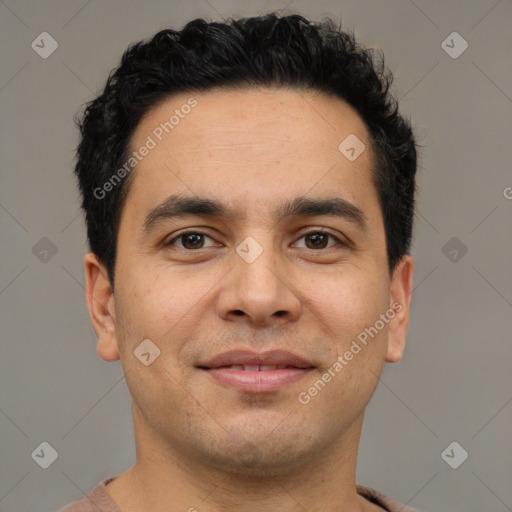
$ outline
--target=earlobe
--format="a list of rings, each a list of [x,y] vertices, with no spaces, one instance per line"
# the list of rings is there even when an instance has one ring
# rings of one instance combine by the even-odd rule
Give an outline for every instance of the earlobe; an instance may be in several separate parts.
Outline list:
[[[116,323],[115,300],[110,284],[105,266],[102,264],[94,253],[87,253],[84,260],[86,287],[86,300],[94,329],[98,338],[97,351],[101,358],[107,361],[114,361],[120,359],[116,331]]]
[[[390,320],[388,336],[388,347],[386,357],[386,362],[396,362],[400,361],[404,351],[410,311],[410,305],[412,297],[412,287],[414,263],[411,255],[405,255],[397,265],[393,273],[390,286],[390,308],[395,311],[394,317]]]

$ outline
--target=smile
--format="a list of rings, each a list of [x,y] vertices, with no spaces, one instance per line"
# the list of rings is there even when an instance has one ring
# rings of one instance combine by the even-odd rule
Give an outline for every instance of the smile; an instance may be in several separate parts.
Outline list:
[[[261,353],[242,349],[221,353],[199,364],[197,368],[206,373],[208,377],[224,387],[248,393],[268,393],[278,391],[306,377],[316,367],[304,358],[290,352],[279,350],[273,350]]]

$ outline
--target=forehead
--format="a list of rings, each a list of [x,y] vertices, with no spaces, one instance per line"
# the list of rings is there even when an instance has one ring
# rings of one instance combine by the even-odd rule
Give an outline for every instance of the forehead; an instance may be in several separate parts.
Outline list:
[[[284,196],[289,200],[312,193],[316,196],[337,194],[354,202],[369,201],[377,202],[376,192],[371,179],[372,157],[368,132],[363,121],[352,107],[338,98],[307,90],[298,91],[289,89],[245,89],[239,90],[222,88],[198,93],[180,93],[167,98],[148,111],[137,127],[131,141],[131,150],[138,151],[145,146],[151,148],[139,162],[133,172],[128,202],[140,206],[141,214],[175,192],[204,195],[234,202],[233,207],[253,208],[263,214],[269,203],[279,203]],[[361,153],[354,161],[346,157],[346,140]]]

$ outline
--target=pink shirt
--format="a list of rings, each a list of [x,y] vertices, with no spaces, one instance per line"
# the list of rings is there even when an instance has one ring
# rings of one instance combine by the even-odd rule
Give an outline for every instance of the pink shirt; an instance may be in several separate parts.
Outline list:
[[[105,486],[116,477],[111,477],[98,483],[94,489],[80,500],[72,502],[63,508],[59,509],[58,512],[123,512],[110,497],[107,492]],[[358,494],[364,497],[373,503],[378,505],[388,512],[418,512],[399,503],[370,488],[359,485],[357,487]]]

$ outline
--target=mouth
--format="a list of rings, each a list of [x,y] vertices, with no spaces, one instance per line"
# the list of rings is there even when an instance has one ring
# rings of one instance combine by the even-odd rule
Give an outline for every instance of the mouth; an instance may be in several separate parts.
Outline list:
[[[251,372],[260,371],[271,371],[287,369],[294,369],[299,368],[292,365],[268,365],[264,364],[258,365],[247,364],[243,365],[237,365],[229,365],[212,368],[205,367],[204,369],[231,369],[239,371]],[[304,369],[303,367],[299,369]]]
[[[247,393],[264,393],[275,392],[306,377],[316,367],[303,358],[289,352],[279,351],[273,351],[262,353],[257,353],[243,350],[223,353],[204,363],[197,366],[198,369],[204,372],[215,381],[224,387],[238,390]]]

